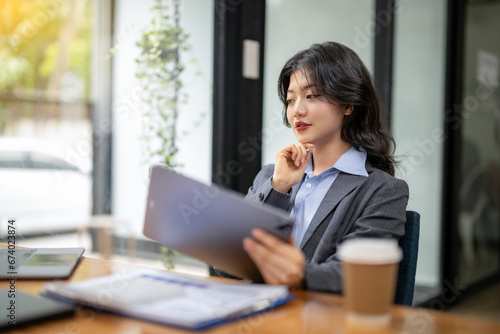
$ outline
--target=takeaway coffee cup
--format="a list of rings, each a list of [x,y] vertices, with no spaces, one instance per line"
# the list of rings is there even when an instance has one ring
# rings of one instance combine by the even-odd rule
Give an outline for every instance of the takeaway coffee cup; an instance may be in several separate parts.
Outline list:
[[[343,278],[343,288],[348,321],[368,325],[383,325],[389,323],[391,316],[391,306],[394,301],[398,268],[398,264],[402,258],[402,252],[395,240],[381,239],[352,239],[344,242],[339,248],[339,257],[342,262]]]

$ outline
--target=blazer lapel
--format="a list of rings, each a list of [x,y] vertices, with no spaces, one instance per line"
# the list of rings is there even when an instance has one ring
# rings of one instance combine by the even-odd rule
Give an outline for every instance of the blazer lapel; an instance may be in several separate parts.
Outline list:
[[[317,211],[313,217],[310,224],[305,233],[300,246],[302,250],[315,231],[320,224],[327,216],[338,204],[346,196],[353,190],[366,180],[365,176],[354,175],[345,173],[340,173],[326,194]],[[366,166],[368,173],[373,169]]]

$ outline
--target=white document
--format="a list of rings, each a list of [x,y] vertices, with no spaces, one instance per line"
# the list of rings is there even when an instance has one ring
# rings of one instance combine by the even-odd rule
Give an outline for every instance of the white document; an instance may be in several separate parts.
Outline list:
[[[45,295],[66,299],[99,310],[109,311],[127,316],[174,326],[192,329],[200,329],[233,320],[272,308],[287,302],[292,299],[287,286],[217,282],[206,279],[194,278],[178,274],[154,270],[145,269],[122,275],[118,274],[77,282],[45,285]]]

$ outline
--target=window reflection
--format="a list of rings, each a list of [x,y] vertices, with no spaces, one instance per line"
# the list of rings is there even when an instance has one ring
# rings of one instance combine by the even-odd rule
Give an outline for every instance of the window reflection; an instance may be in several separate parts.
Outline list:
[[[463,104],[461,185],[459,197],[461,208],[458,222],[460,245],[459,282],[465,285],[472,284],[500,270],[500,143],[499,137],[500,121],[499,115],[500,107],[500,93],[498,89],[500,58],[500,47],[497,41],[497,32],[500,28],[500,23],[497,18],[500,14],[500,0],[487,2],[471,1],[467,5],[466,28]]]

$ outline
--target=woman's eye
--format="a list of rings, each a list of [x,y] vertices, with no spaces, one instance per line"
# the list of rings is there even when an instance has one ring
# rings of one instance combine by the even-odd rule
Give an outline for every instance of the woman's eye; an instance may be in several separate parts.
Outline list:
[[[315,95],[309,94],[311,95],[307,95],[307,99],[313,99],[318,97],[321,95]]]
[[[289,105],[294,101],[292,100],[286,100],[286,104]]]

